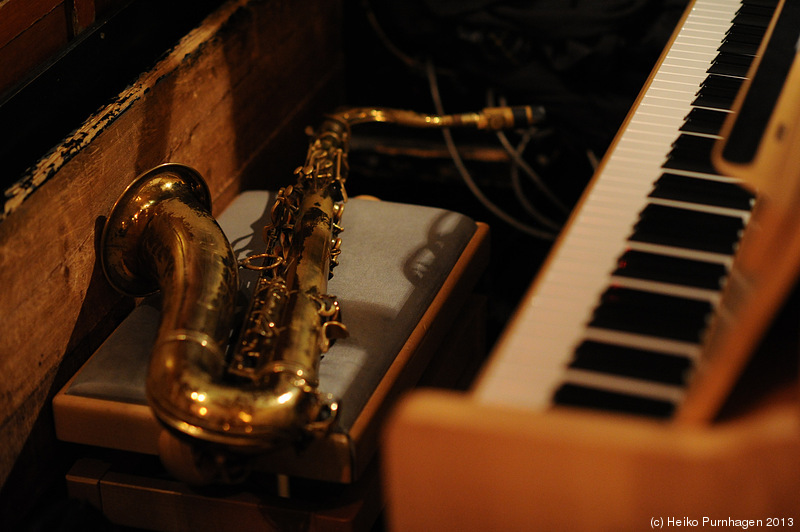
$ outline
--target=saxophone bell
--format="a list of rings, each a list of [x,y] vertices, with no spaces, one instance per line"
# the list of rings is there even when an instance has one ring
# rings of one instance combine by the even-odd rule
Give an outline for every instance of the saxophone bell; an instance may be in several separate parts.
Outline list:
[[[167,164],[152,169],[135,180],[118,199],[107,218],[101,238],[100,258],[107,280],[120,292],[140,298],[160,289],[162,297],[161,321],[149,363],[146,386],[148,401],[159,421],[183,441],[186,435],[199,442],[198,448],[215,450],[203,454],[219,455],[217,448],[244,455],[269,450],[329,430],[339,406],[332,398],[316,390],[316,373],[290,360],[275,360],[265,365],[259,380],[242,383],[230,373],[227,350],[232,330],[236,297],[239,287],[237,262],[226,237],[210,213],[210,195],[204,181],[195,170],[179,164]],[[188,481],[211,477],[204,473],[180,475]],[[176,455],[167,449],[162,455],[163,462]],[[167,468],[186,471],[185,464]]]

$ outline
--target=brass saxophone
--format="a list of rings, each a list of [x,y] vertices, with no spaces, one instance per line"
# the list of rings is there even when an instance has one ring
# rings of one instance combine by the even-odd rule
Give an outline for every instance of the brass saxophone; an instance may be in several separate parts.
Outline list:
[[[148,171],[129,186],[108,215],[101,239],[100,259],[108,281],[121,292],[139,297],[161,290],[162,318],[147,372],[147,397],[155,415],[168,430],[162,438],[161,459],[173,474],[192,483],[235,481],[247,473],[248,457],[324,434],[334,426],[339,406],[336,399],[319,391],[318,370],[321,357],[335,340],[347,336],[336,297],[327,293],[327,284],[340,253],[341,220],[346,201],[347,157],[351,125],[367,122],[387,122],[413,127],[470,127],[493,130],[531,124],[542,118],[538,109],[502,107],[458,115],[429,115],[403,110],[379,108],[352,108],[328,116],[312,136],[304,165],[295,170],[296,183],[280,190],[271,211],[271,222],[264,228],[265,252],[242,260],[241,266],[261,271],[238,338],[231,344],[239,266],[224,234],[210,214],[210,194],[198,172],[179,164],[166,164]]]

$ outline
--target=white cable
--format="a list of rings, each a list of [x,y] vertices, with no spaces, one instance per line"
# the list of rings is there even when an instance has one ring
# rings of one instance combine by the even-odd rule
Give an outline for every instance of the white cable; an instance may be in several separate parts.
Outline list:
[[[570,210],[547,185],[533,168],[522,157],[522,151],[514,148],[503,131],[497,131],[496,136],[507,153],[513,160],[512,170],[521,169],[524,173],[540,191],[560,210],[565,214],[569,214]],[[494,98],[490,89],[487,93],[487,105],[491,107],[495,105]],[[504,107],[508,103],[501,98],[500,105]],[[536,217],[541,216],[537,214]]]
[[[521,153],[514,149],[504,132],[498,131],[496,134],[501,144],[512,159],[514,168],[521,169],[531,180],[544,195],[557,207],[564,213],[569,214],[569,210],[550,189],[546,184],[544,184],[539,176],[527,162],[522,158]]]
[[[543,214],[529,201],[527,196],[522,187],[519,169],[517,165],[512,164],[510,172],[511,183],[517,199],[521,205],[528,213],[532,217],[545,226],[556,231],[561,230],[561,225]],[[524,152],[526,145],[530,138],[530,133],[526,132],[523,136],[515,151],[519,154]]]
[[[485,196],[472,178],[459,154],[454,142],[449,128],[443,128],[442,131],[445,143],[456,167],[465,183],[474,196],[491,212],[508,224],[533,237],[545,240],[554,240],[556,235],[554,232],[546,231],[536,228],[524,223],[509,215]],[[428,61],[427,66],[428,79],[432,96],[437,112],[443,116],[444,112],[436,80],[435,70],[431,61]]]

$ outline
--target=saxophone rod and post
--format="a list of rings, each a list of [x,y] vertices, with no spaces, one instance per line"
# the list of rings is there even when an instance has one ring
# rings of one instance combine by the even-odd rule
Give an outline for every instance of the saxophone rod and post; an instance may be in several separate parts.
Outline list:
[[[217,482],[234,476],[224,456],[247,456],[302,442],[327,432],[334,426],[339,406],[335,398],[319,391],[318,370],[321,357],[335,340],[347,336],[347,329],[339,320],[339,304],[326,288],[340,252],[341,217],[347,200],[348,148],[351,126],[368,122],[382,122],[420,128],[466,127],[489,130],[524,127],[542,120],[542,109],[529,107],[495,107],[478,112],[453,115],[432,115],[387,108],[353,108],[329,115],[312,136],[304,164],[295,171],[296,182],[280,190],[271,212],[272,221],[264,228],[265,252],[243,260],[241,266],[261,271],[241,331],[230,349],[240,266],[225,235],[211,215],[210,193],[201,176],[190,167],[169,163],[153,168],[132,182],[108,214],[100,244],[101,263],[110,284],[123,293],[138,297],[161,291],[162,315],[145,382],[148,400],[155,415],[167,429],[161,454],[166,466],[178,477],[193,483]],[[200,465],[199,454],[212,454],[211,466]]]

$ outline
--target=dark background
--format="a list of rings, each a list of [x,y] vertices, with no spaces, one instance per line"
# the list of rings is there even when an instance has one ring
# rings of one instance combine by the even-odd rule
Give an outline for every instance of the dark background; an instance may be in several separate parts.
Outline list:
[[[430,68],[434,69],[442,106],[447,114],[480,110],[489,100],[544,107],[547,119],[532,132],[535,138],[526,145],[523,156],[568,209],[577,200],[593,173],[593,164],[600,160],[657,60],[686,6],[686,0],[591,0],[583,1],[537,0],[526,2],[479,0],[395,0],[383,1],[351,0],[345,3],[346,96],[348,105],[397,107],[428,113],[437,111],[431,91]],[[355,127],[348,188],[351,195],[371,194],[387,200],[430,205],[460,211],[492,226],[492,258],[488,273],[490,343],[498,336],[551,246],[553,241],[532,237],[497,218],[473,197],[446,152],[440,131],[399,129],[379,125]],[[490,200],[522,222],[541,228],[521,207],[511,186],[511,162],[489,160],[506,155],[495,134],[454,129],[453,135],[472,177]],[[524,197],[559,223],[565,221],[567,214],[556,208],[537,189],[527,186]],[[523,132],[512,131],[506,135],[515,147]]]

